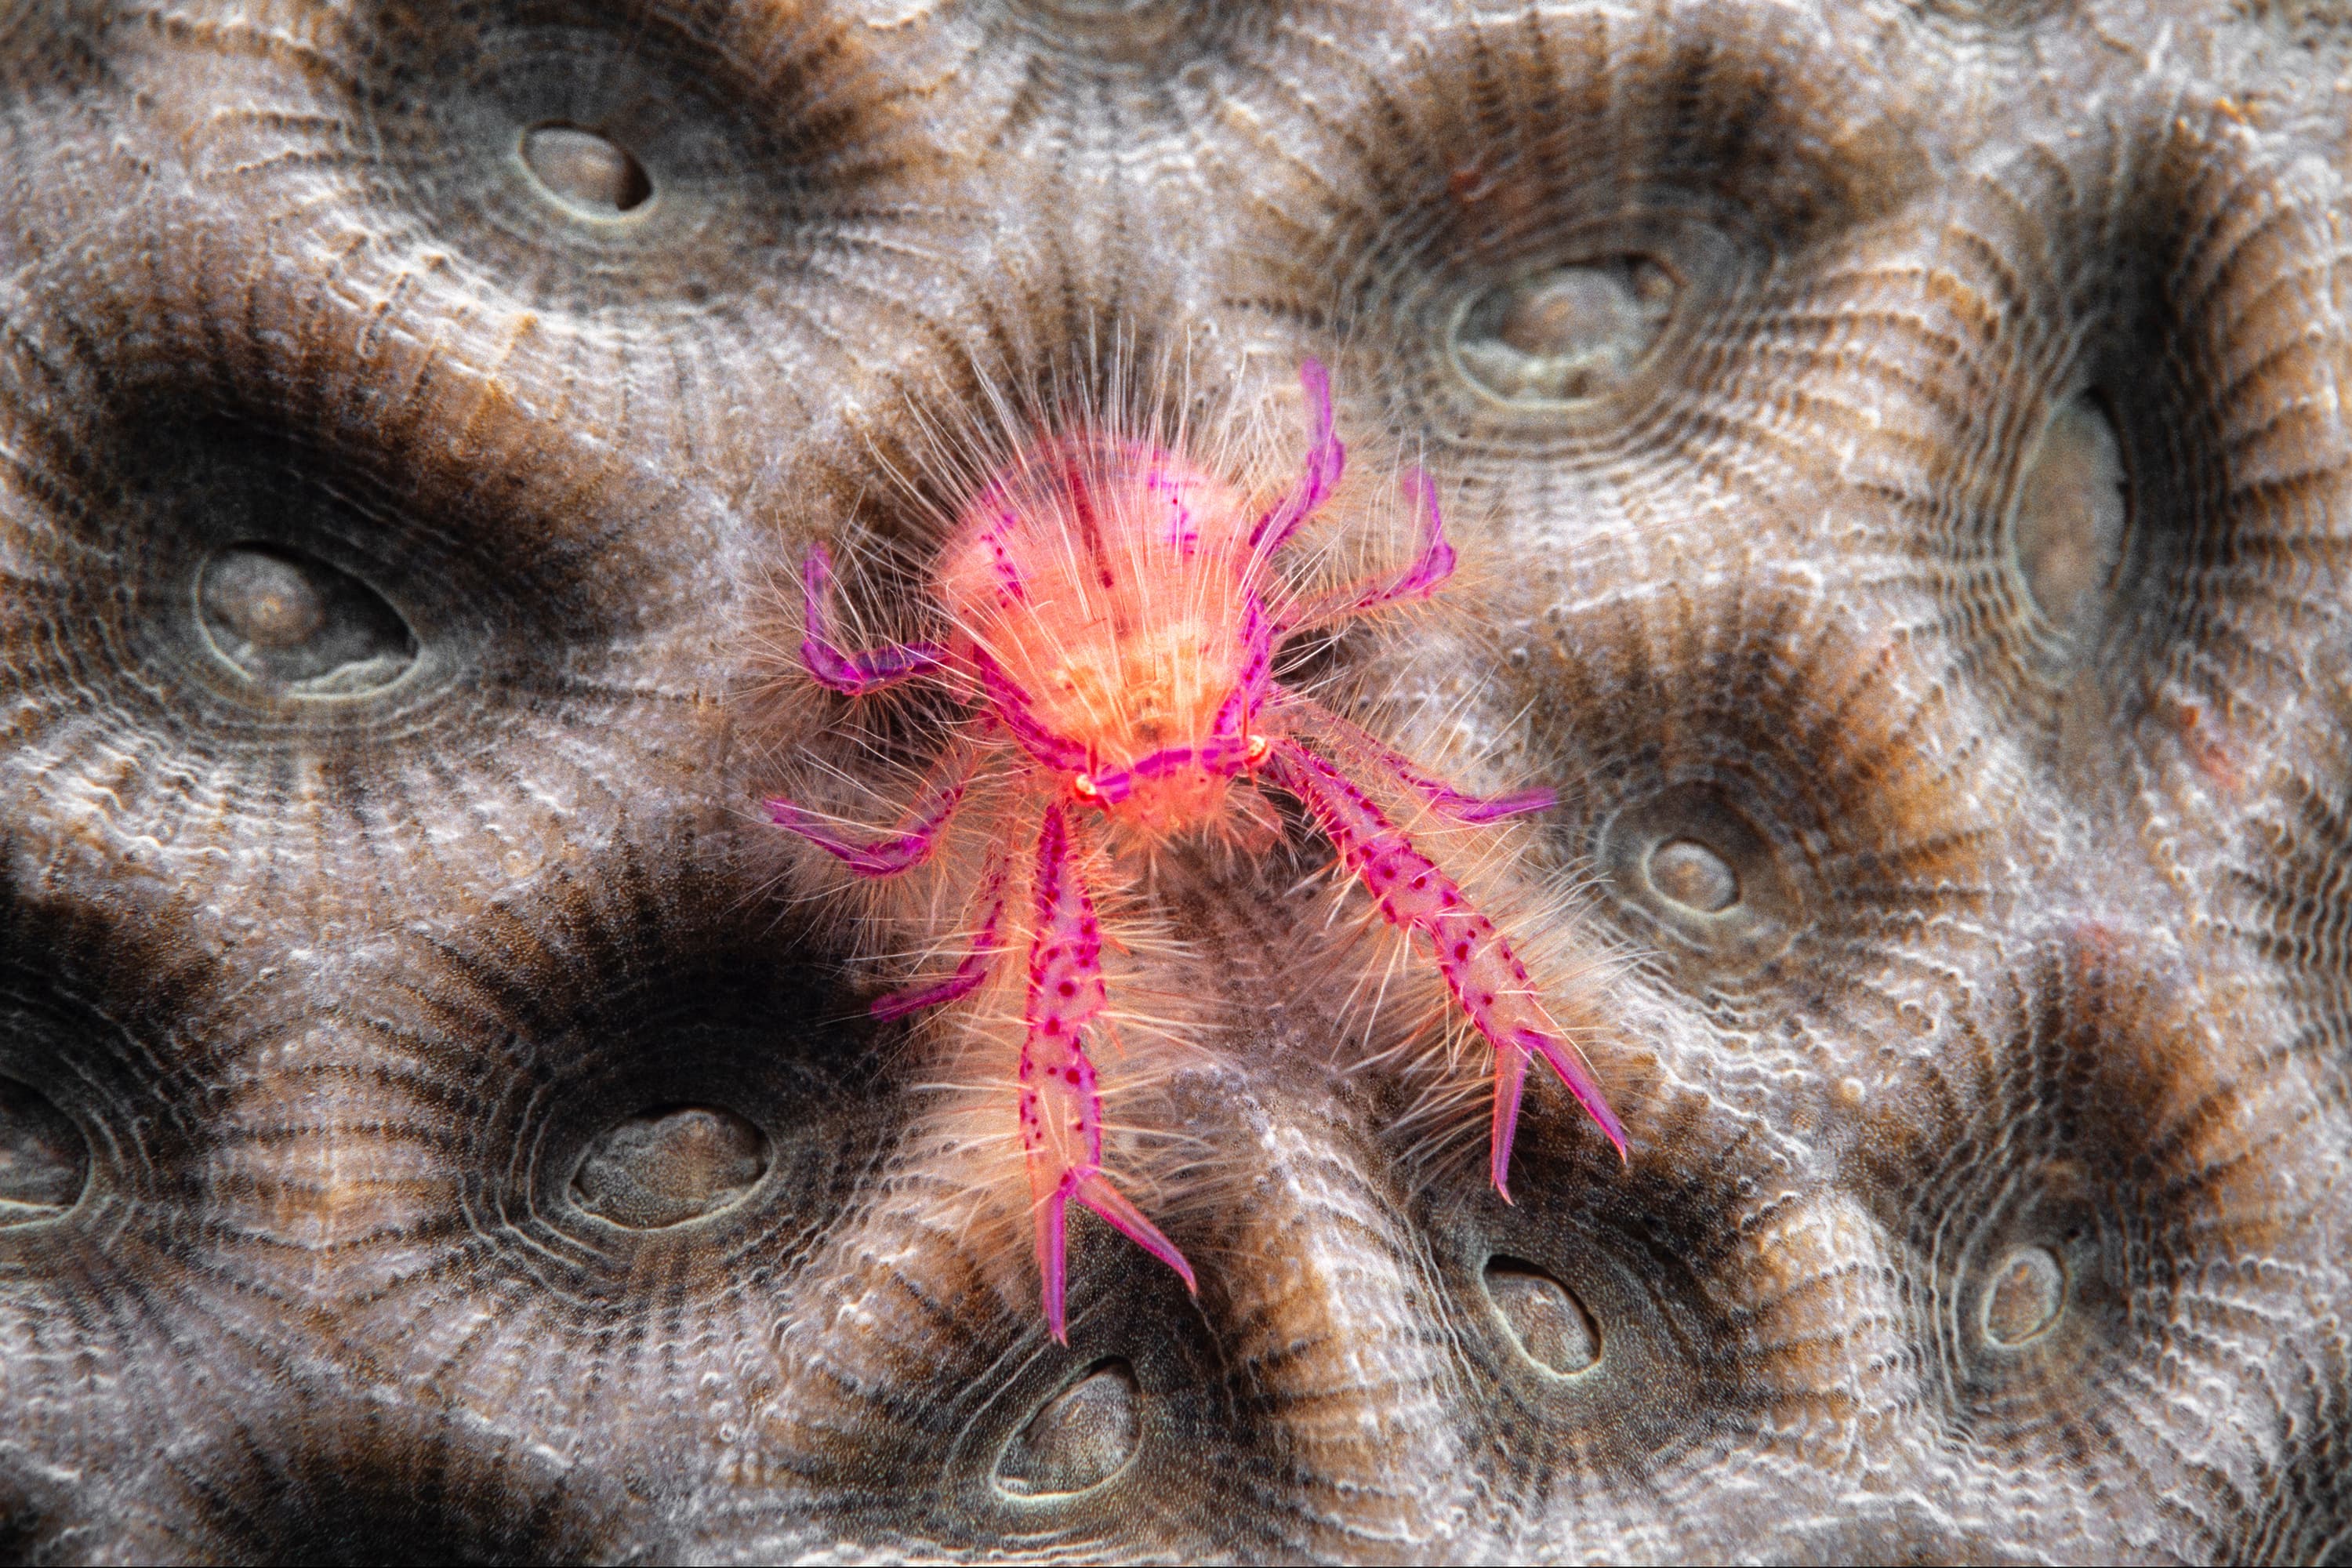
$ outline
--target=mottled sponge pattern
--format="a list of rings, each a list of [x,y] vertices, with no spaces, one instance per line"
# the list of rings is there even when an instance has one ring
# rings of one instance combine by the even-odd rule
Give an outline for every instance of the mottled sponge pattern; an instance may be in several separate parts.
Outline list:
[[[0,0],[0,1552],[8,1561],[1018,1559],[2341,1561],[2352,1552],[2352,22],[2327,4],[1697,0]],[[1297,367],[1324,363],[1359,466],[1433,477],[1462,567],[1431,614],[1286,646],[1276,672],[1469,788],[1559,792],[1484,878],[1541,964],[1584,968],[1625,1165],[1549,1079],[1531,1085],[1505,1205],[1487,1177],[1475,1052],[1412,986],[1297,812],[1264,856],[1171,855],[1117,900],[1140,941],[1120,973],[1181,1017],[1108,1128],[1200,1290],[1086,1215],[1069,1235],[1067,1346],[1048,1336],[1024,1239],[977,1207],[940,1026],[869,1010],[922,952],[880,952],[759,807],[814,780],[873,820],[936,760],[946,715],[919,697],[850,711],[793,674],[801,563],[835,542],[845,623],[871,643],[922,639],[927,574],[973,475],[952,458],[1013,411],[1126,408],[1268,473],[1296,458]]]

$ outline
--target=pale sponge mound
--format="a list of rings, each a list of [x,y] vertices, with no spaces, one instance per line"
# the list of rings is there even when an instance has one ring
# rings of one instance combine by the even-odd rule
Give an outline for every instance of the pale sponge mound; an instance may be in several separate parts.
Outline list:
[[[2304,0],[0,0],[0,1561],[2352,1561],[2352,13]],[[939,640],[942,552],[1003,458],[1103,427],[1150,430],[1212,494],[1276,495],[1301,471],[1307,364],[1324,367],[1354,489],[1294,547],[1292,586],[1411,577],[1416,510],[1440,505],[1454,561],[1442,593],[1269,638],[1265,677],[1337,717],[1263,737],[1273,769],[1072,856],[1100,913],[1099,1157],[1192,1279],[1076,1204],[1049,1325],[1010,1113],[1030,969],[1009,945],[988,987],[915,1015],[873,1003],[956,972],[1012,809],[1061,820],[1090,802],[1047,776],[977,793],[929,878],[868,899],[762,805],[783,795],[880,832],[974,734],[976,708],[939,680],[851,697],[802,671],[802,567],[826,542],[845,648]],[[1354,876],[1286,738],[1395,784],[1375,745],[1468,796],[1557,797],[1475,828],[1407,823],[1574,1029],[1626,1156],[1548,1068],[1528,1073],[1504,1201],[1489,1170],[1490,1047]],[[1197,655],[1186,595],[1162,594],[1111,648]],[[1178,745],[1137,727],[1097,793]],[[1097,670],[1103,702],[1141,703],[1126,651]]]

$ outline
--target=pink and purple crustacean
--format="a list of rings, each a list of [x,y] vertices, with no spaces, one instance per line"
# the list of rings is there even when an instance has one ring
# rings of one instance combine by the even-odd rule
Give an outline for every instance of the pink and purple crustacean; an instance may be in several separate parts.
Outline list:
[[[1303,473],[1271,508],[1252,506],[1233,487],[1153,444],[1080,432],[1031,448],[963,506],[930,582],[949,640],[845,651],[833,631],[831,557],[821,543],[804,560],[803,662],[818,683],[853,698],[923,677],[948,683],[979,710],[902,825],[875,838],[843,837],[792,800],[770,801],[772,817],[869,879],[896,876],[925,861],[992,752],[1013,752],[1010,774],[1029,803],[1011,815],[986,863],[976,937],[951,975],[878,1000],[885,1018],[954,1002],[975,992],[1007,951],[1026,948],[1027,981],[1017,1074],[1019,1116],[1047,1326],[1063,1341],[1066,1205],[1082,1203],[1194,1285],[1189,1262],[1104,1172],[1101,1100],[1086,1038],[1107,1005],[1097,912],[1083,874],[1087,845],[1109,836],[1144,842],[1229,822],[1261,780],[1297,797],[1392,926],[1426,941],[1452,997],[1494,1050],[1490,1174],[1506,1199],[1512,1142],[1529,1057],[1548,1062],[1623,1157],[1625,1134],[1573,1042],[1553,1019],[1510,942],[1379,803],[1413,798],[1456,823],[1481,824],[1550,805],[1548,789],[1486,799],[1454,790],[1352,722],[1274,679],[1275,649],[1293,633],[1433,595],[1454,569],[1433,479],[1418,468],[1403,476],[1420,531],[1419,554],[1400,573],[1311,593],[1293,589],[1269,565],[1338,487],[1345,461],[1322,366],[1301,366],[1310,428]]]

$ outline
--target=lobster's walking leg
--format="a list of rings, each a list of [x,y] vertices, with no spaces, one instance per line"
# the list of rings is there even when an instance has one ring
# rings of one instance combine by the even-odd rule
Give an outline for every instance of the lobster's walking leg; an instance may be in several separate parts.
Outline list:
[[[970,744],[955,744],[934,765],[907,817],[892,831],[863,842],[840,836],[814,813],[784,797],[771,798],[765,804],[773,821],[841,860],[860,878],[885,878],[903,873],[927,859],[962,797],[982,757]]]
[[[887,993],[871,1003],[869,1012],[877,1020],[891,1021],[921,1010],[956,1001],[978,988],[986,978],[999,954],[998,942],[1006,900],[1007,864],[1002,850],[992,854],[979,904],[984,912],[975,936],[955,969],[945,980],[919,984]]]
[[[1543,1058],[1625,1158],[1625,1132],[1581,1057],[1544,1011],[1523,963],[1491,921],[1470,906],[1456,883],[1415,847],[1359,784],[1293,736],[1276,739],[1267,763],[1273,780],[1300,799],[1393,926],[1428,937],[1450,992],[1496,1053],[1489,1166],[1496,1188],[1508,1202],[1508,1164],[1529,1053]]]
[[[1432,597],[1456,568],[1456,554],[1447,539],[1433,479],[1418,467],[1407,469],[1400,482],[1414,506],[1420,528],[1420,553],[1398,574],[1364,580],[1308,595],[1283,616],[1278,629],[1285,633],[1322,623],[1373,611],[1391,605]]]
[[[841,648],[835,639],[831,605],[832,562],[828,549],[821,542],[813,545],[803,564],[803,636],[800,647],[803,666],[815,681],[843,694],[864,695],[940,667],[945,650],[928,643],[905,644],[854,653]]]
[[[1319,362],[1310,357],[1301,362],[1300,379],[1307,404],[1309,447],[1299,479],[1283,500],[1258,520],[1248,541],[1253,551],[1261,561],[1275,554],[1331,494],[1345,470],[1345,446],[1336,436],[1328,374]]]
[[[1523,814],[1549,809],[1558,803],[1557,792],[1548,787],[1493,796],[1471,795],[1428,773],[1404,755],[1349,721],[1310,699],[1286,694],[1283,706],[1284,721],[1359,770],[1376,772],[1400,787],[1420,795],[1439,814],[1466,824],[1484,824]]]
[[[1062,807],[1048,806],[1039,837],[1024,1045],[1018,1068],[1020,1125],[1034,1204],[1034,1237],[1048,1328],[1055,1341],[1067,1343],[1065,1300],[1066,1205],[1074,1197],[1179,1273],[1190,1290],[1197,1287],[1183,1255],[1101,1173],[1100,1104],[1094,1067],[1084,1049],[1083,1033],[1106,1005],[1100,966],[1101,937],[1093,908],[1077,870]]]

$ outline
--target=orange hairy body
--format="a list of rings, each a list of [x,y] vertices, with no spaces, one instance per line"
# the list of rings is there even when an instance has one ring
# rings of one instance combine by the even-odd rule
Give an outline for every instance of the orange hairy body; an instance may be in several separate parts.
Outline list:
[[[1223,813],[1236,763],[1246,759],[1245,722],[1263,703],[1273,621],[1258,598],[1265,570],[1250,542],[1257,513],[1221,481],[1191,469],[1172,455],[1138,443],[1070,440],[1044,448],[968,505],[943,552],[934,588],[959,636],[950,657],[966,665],[1035,759],[1078,780],[1077,800],[1153,835],[1211,823]]]

